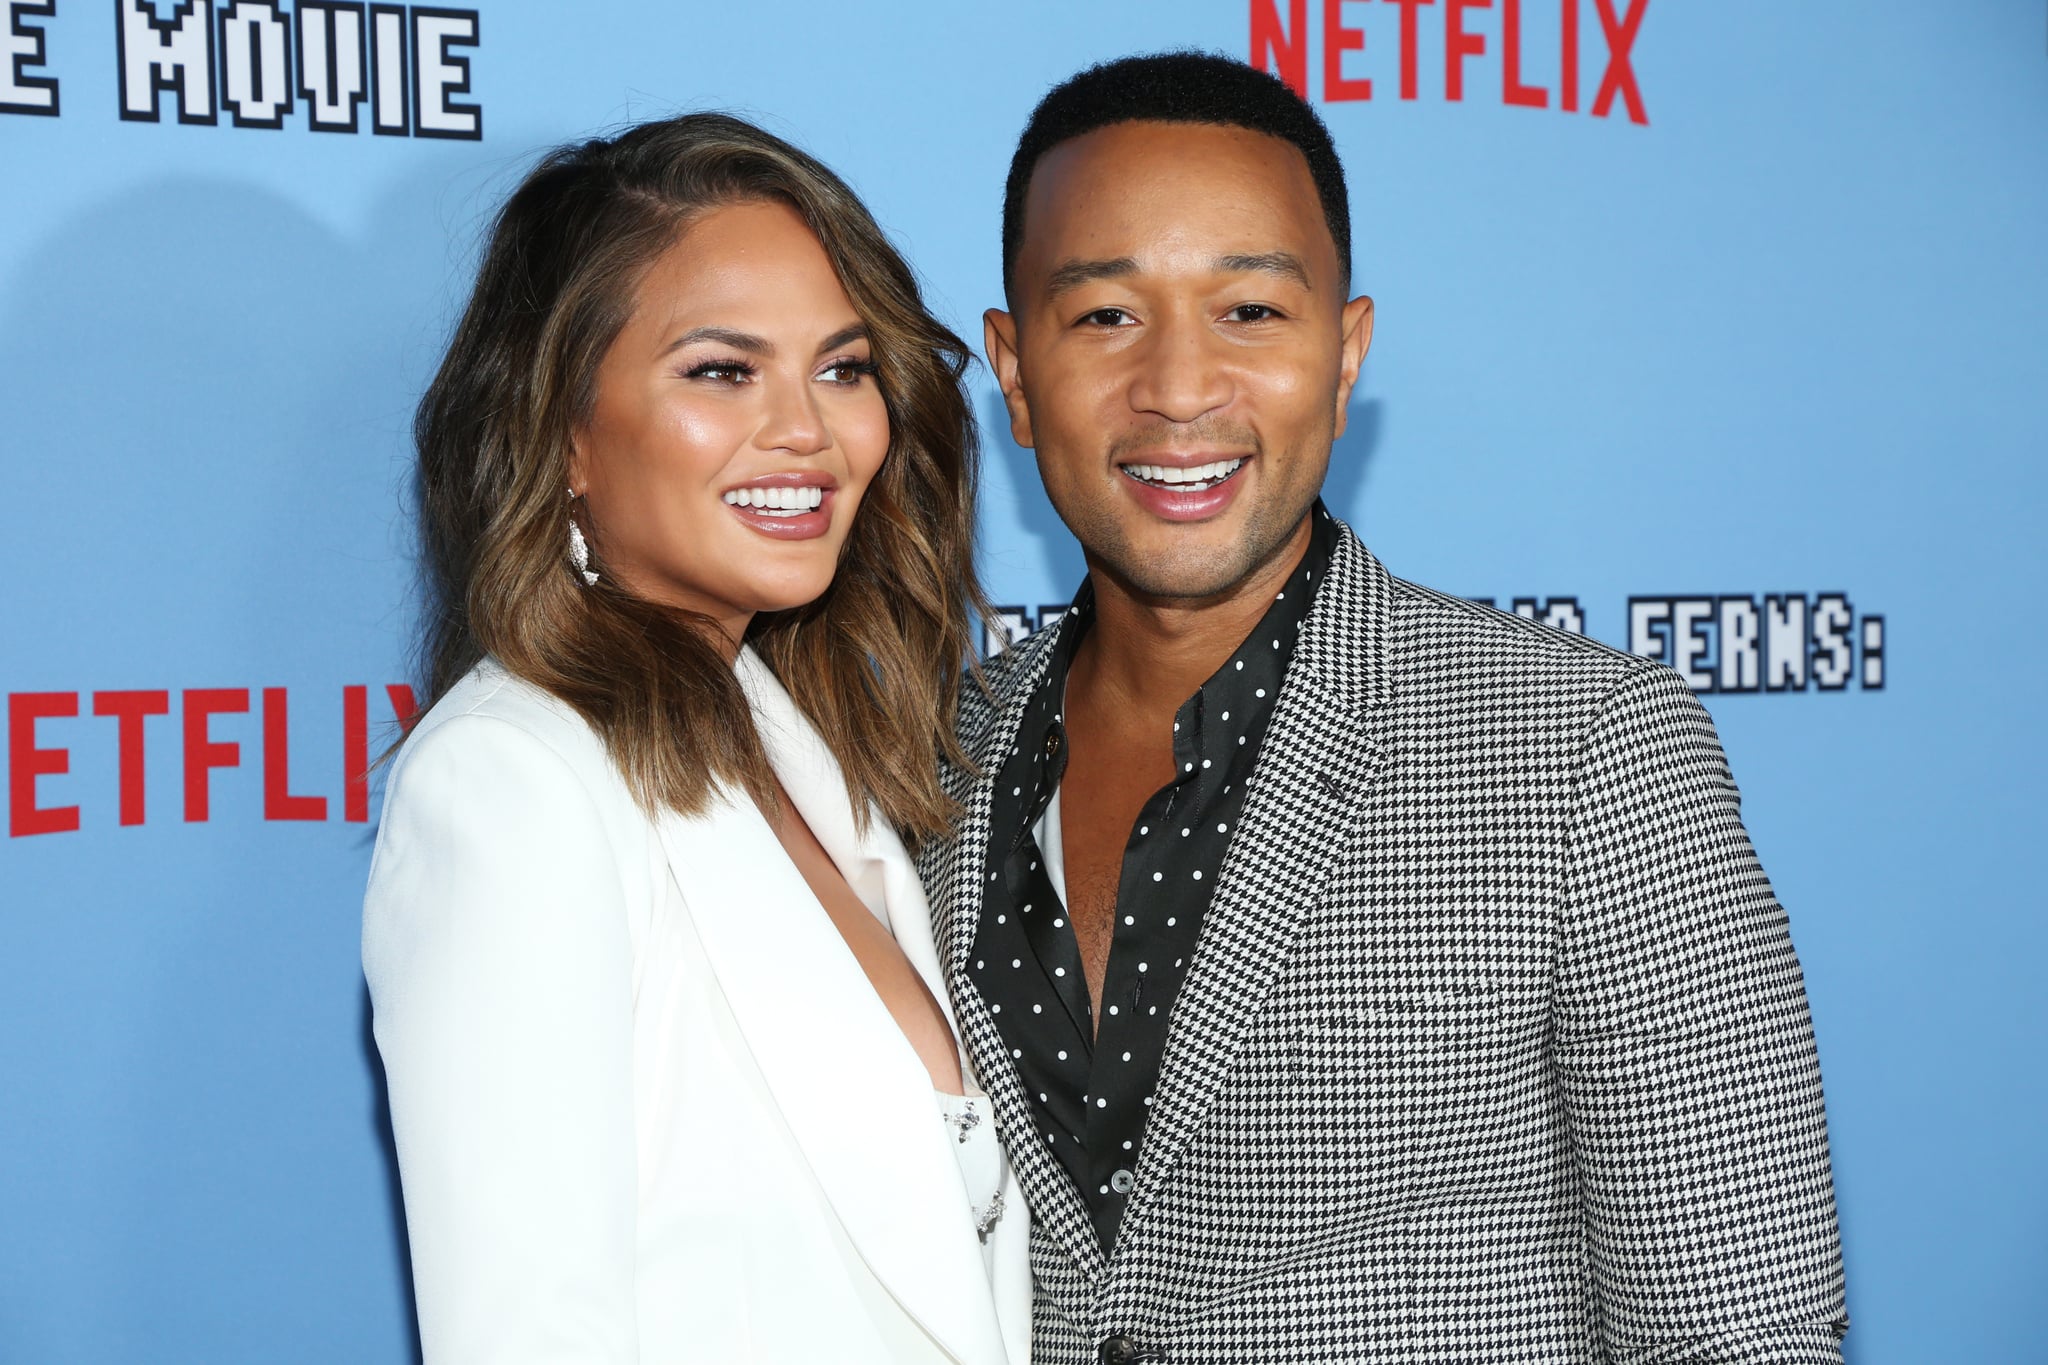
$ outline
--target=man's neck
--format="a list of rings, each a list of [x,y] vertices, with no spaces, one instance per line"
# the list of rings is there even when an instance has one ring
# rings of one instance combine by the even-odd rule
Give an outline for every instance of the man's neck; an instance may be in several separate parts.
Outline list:
[[[1070,693],[1078,692],[1088,703],[1141,719],[1152,712],[1170,716],[1220,668],[1269,610],[1307,548],[1312,532],[1312,512],[1278,551],[1246,577],[1222,592],[1205,598],[1160,597],[1141,593],[1089,557],[1096,619],[1077,651],[1067,680]]]

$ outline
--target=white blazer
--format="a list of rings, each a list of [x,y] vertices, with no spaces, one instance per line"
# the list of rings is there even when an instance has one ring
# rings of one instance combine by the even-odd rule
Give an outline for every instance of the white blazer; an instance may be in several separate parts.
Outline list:
[[[983,1245],[926,1070],[765,820],[748,798],[719,799],[700,817],[646,817],[586,722],[557,700],[486,661],[439,701],[409,737],[391,771],[364,912],[364,961],[388,1083],[427,1365],[670,1365],[682,1362],[943,1362],[1025,1365],[1031,1336],[1027,1213],[1012,1174],[1003,1173],[1004,1213]],[[890,930],[951,1021],[922,888],[906,851],[879,815],[858,835],[837,762],[761,661],[747,650],[736,665],[776,773],[858,897]]]

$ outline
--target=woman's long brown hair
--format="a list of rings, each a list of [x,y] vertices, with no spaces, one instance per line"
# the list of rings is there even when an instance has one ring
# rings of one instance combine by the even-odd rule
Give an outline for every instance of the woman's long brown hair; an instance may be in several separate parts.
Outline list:
[[[789,204],[816,234],[869,335],[892,433],[887,455],[860,508],[829,590],[802,608],[756,616],[746,637],[816,726],[842,766],[857,816],[865,820],[869,800],[912,842],[947,832],[956,812],[937,781],[939,759],[965,764],[953,727],[972,620],[987,615],[972,563],[977,449],[972,411],[960,386],[969,352],[924,306],[914,275],[849,187],[809,155],[739,119],[707,112],[663,120],[552,152],[528,175],[497,216],[471,298],[415,419],[423,558],[430,598],[421,647],[430,700],[439,698],[485,656],[566,703],[592,724],[644,809],[701,812],[718,786],[745,791],[772,809],[774,778],[744,695],[710,622],[630,595],[606,575],[587,588],[568,561],[568,463],[572,436],[590,415],[600,363],[628,318],[643,273],[702,214],[728,204],[768,200]]]

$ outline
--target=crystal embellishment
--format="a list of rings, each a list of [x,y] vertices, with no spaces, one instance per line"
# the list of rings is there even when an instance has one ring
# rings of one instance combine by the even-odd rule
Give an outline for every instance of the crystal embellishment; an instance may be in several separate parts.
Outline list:
[[[967,1142],[972,1131],[977,1127],[981,1120],[980,1112],[971,1106],[953,1115],[952,1119],[956,1129],[956,1141],[962,1144]]]
[[[991,1201],[978,1215],[976,1225],[978,1235],[985,1239],[1002,1216],[1005,1204],[1003,1192],[998,1190]]]

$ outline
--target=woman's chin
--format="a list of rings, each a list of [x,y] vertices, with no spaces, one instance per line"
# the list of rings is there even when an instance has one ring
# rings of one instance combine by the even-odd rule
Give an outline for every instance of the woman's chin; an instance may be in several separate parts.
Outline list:
[[[753,611],[758,617],[792,611],[808,606],[826,594],[834,578],[829,572],[812,577],[763,585],[753,596]]]

